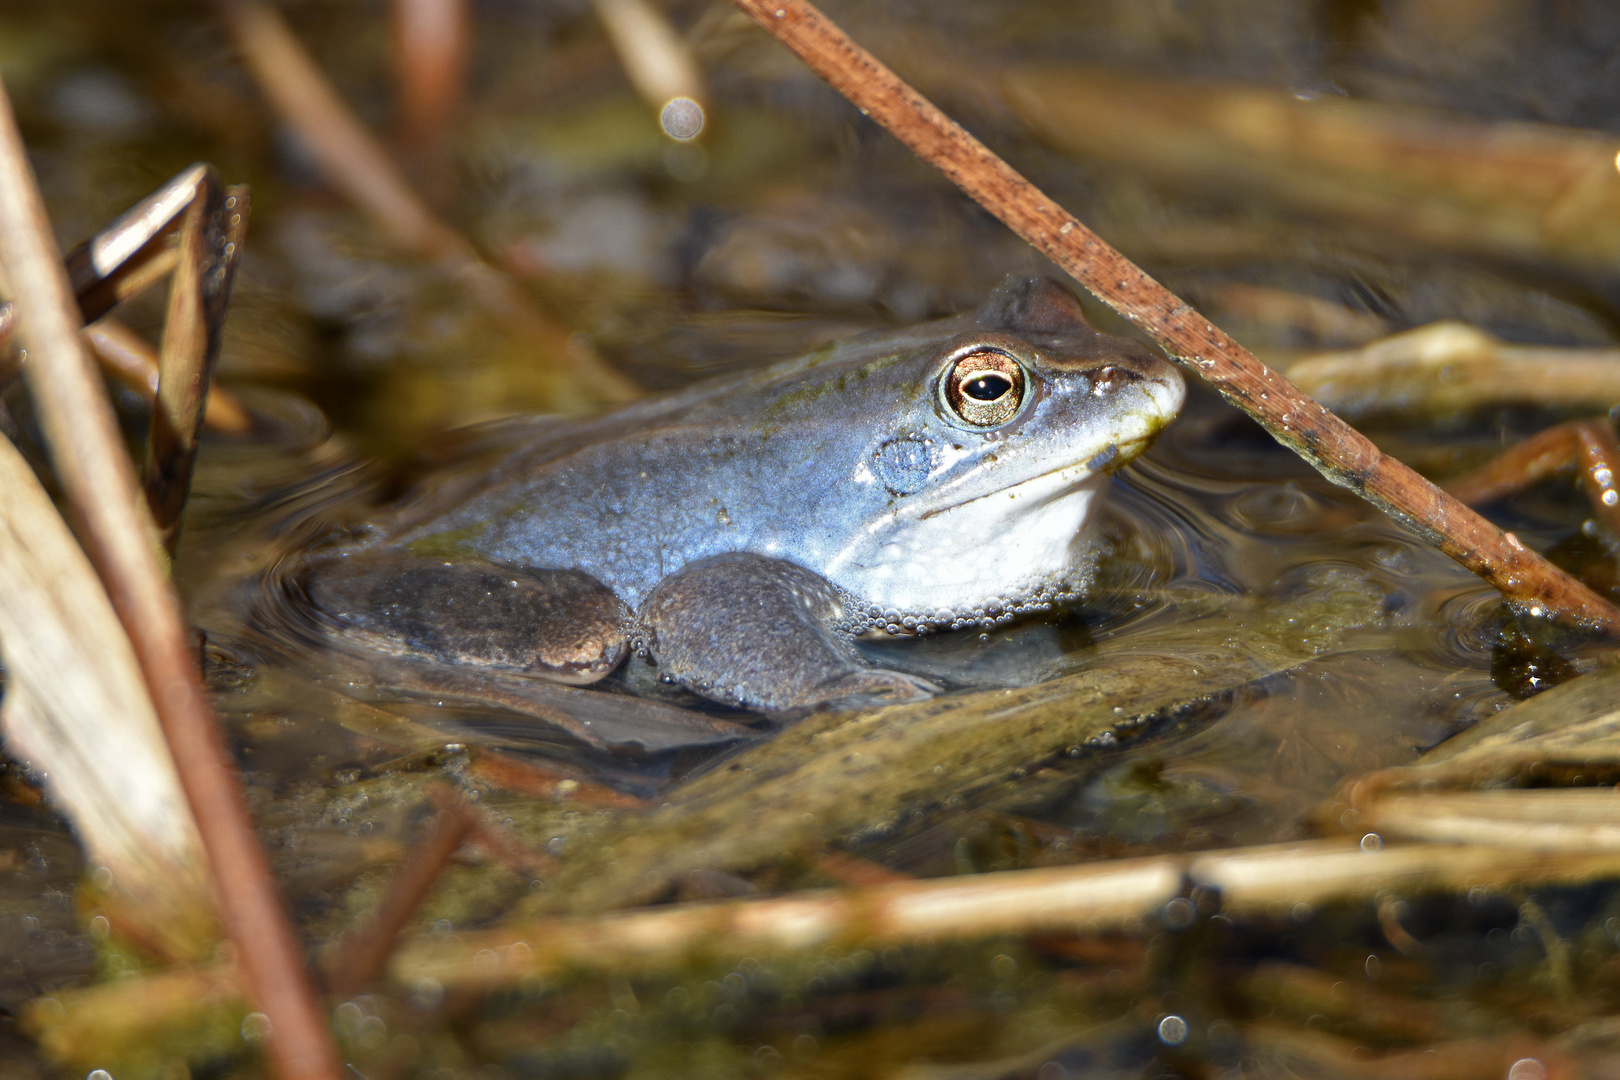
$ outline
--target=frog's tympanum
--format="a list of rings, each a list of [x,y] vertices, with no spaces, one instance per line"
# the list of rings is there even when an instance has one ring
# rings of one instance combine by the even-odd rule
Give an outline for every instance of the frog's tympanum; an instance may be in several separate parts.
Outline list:
[[[491,426],[468,459],[433,477],[368,538],[308,564],[300,589],[330,635],[382,656],[578,685],[604,678],[634,649],[654,661],[661,679],[721,703],[773,712],[919,698],[937,689],[920,679],[867,665],[852,644],[859,637],[988,628],[1066,601],[1087,589],[1094,564],[1088,525],[1109,474],[1145,448],[1182,405],[1185,385],[1173,367],[1144,346],[1091,329],[1074,297],[1052,281],[1008,279],[976,313],[829,345],[803,357],[644,402],[589,421],[525,420]]]

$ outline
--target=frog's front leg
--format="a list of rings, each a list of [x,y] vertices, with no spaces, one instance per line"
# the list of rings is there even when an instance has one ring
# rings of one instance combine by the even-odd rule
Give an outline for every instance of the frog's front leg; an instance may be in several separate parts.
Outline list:
[[[616,595],[594,577],[577,571],[521,569],[484,561],[380,553],[352,555],[325,563],[307,576],[304,585],[310,600],[337,635],[372,651],[483,670],[519,673],[576,685],[595,682],[617,667],[626,654],[629,611]]]
[[[835,630],[843,606],[838,590],[819,575],[791,563],[741,552],[696,561],[662,581],[644,603],[637,628],[665,677],[709,699],[731,705],[775,712],[835,705],[885,704],[927,698],[939,688],[909,675],[864,665],[850,642]]]

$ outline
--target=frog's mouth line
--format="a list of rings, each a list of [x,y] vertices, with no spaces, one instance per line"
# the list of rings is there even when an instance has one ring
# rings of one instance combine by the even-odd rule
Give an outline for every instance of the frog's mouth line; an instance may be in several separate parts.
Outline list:
[[[1047,501],[1069,494],[1091,481],[1101,478],[1118,466],[1132,460],[1149,446],[1158,432],[1131,440],[1111,444],[1102,451],[1082,463],[1065,465],[1034,476],[1020,482],[943,506],[930,509],[920,513],[917,520],[925,520],[986,499],[1003,496],[1016,497],[1020,491],[1066,473],[1074,473],[1074,478],[1058,487],[1047,496]]]

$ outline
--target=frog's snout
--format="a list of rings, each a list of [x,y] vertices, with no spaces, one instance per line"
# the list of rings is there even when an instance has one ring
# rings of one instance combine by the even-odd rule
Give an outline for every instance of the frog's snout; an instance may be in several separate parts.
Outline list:
[[[1110,398],[1111,455],[1096,471],[1114,471],[1136,457],[1150,446],[1161,431],[1178,415],[1186,397],[1186,384],[1180,372],[1168,362],[1155,358],[1151,361],[1134,358],[1128,366],[1105,368],[1098,376],[1092,392]]]
[[[1089,373],[1091,397],[1108,400],[1116,422],[1122,426],[1142,429],[1131,433],[1139,437],[1152,437],[1178,415],[1186,396],[1185,380],[1175,365],[1157,357],[1131,356],[1102,365]]]
[[[1186,399],[1186,382],[1180,371],[1169,362],[1160,362],[1156,369],[1142,378],[1140,387],[1148,405],[1147,412],[1151,419],[1157,419],[1151,429],[1155,433],[1176,418]]]

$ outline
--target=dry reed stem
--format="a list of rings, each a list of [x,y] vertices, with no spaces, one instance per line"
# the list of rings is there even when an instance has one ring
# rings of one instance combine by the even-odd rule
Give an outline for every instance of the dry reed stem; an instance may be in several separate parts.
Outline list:
[[[1459,791],[1447,792],[1390,792],[1360,807],[1359,826],[1386,836],[1433,842],[1480,842],[1523,849],[1572,852],[1620,851],[1620,793],[1607,786],[1599,788]]]
[[[138,293],[172,272],[177,264],[177,251],[172,241],[186,208],[195,200],[198,186],[211,171],[208,165],[194,163],[74,249],[65,258],[69,278],[85,323],[95,321],[123,300]]]
[[[1608,410],[1620,398],[1620,349],[1584,348],[1508,344],[1469,324],[1446,320],[1386,337],[1358,349],[1316,354],[1293,361],[1287,368],[1288,379],[1342,415],[1355,416],[1403,411],[1449,413],[1509,403]]]
[[[84,329],[84,336],[103,371],[112,378],[140,394],[150,402],[155,402],[160,379],[157,350],[141,336],[109,314]],[[207,430],[230,435],[244,435],[252,430],[253,420],[238,398],[222,386],[212,385],[209,390],[204,413],[204,426]],[[10,310],[10,304],[0,308],[0,314]]]
[[[133,645],[208,858],[223,924],[238,953],[256,1002],[275,1027],[268,1053],[283,1077],[337,1080],[339,1068],[296,941],[279,901],[219,726],[201,684],[194,643],[182,618],[179,600],[162,569],[156,540],[101,377],[80,336],[81,312],[55,243],[7,95],[0,88],[0,256],[18,312],[20,338],[33,355],[24,369],[53,461],[93,562]]]
[[[1334,483],[1350,489],[1413,530],[1420,537],[1493,585],[1510,601],[1594,629],[1620,634],[1619,610],[1390,456],[1269,367],[1107,244],[858,45],[806,0],[733,0],[750,16],[836,89],[1108,305],[1150,335],[1172,358],[1196,373]]]
[[[211,166],[194,163],[69,253],[65,261],[83,319],[93,326],[86,332],[97,358],[109,374],[149,397],[154,403],[159,402],[162,364],[156,352],[120,323],[103,318],[114,306],[174,274],[165,336],[172,350],[182,336],[210,370],[219,346],[218,334],[237,259],[241,254],[248,207],[246,188],[225,192],[226,208],[199,206],[217,201],[218,179]],[[227,394],[210,386],[207,372],[192,372],[171,380],[169,396],[184,386],[188,395],[200,392],[206,402],[205,421],[216,430],[244,433],[252,426],[246,411]],[[210,313],[214,326],[193,326],[189,313],[200,305]],[[206,235],[183,237],[187,222],[206,219]],[[180,267],[180,247],[190,248],[191,266]],[[179,415],[170,417],[169,426],[178,432]]]
[[[380,145],[338,95],[278,13],[265,4],[246,0],[223,4],[228,26],[253,76],[280,118],[295,130],[315,156],[329,183],[366,213],[395,244],[411,253],[429,258],[476,259],[469,242],[436,215],[415,192]]]
[[[914,942],[924,944],[1008,935],[1096,933],[1146,928],[1167,902],[1196,887],[1218,889],[1222,912],[1239,919],[1291,918],[1297,905],[1371,901],[1387,890],[1460,892],[1478,886],[1507,888],[1541,884],[1578,884],[1620,875],[1620,852],[1570,854],[1478,845],[1421,843],[1364,850],[1353,840],[1337,839],[1065,866],[882,884],[866,888],[810,891],[772,898],[674,904],[597,916],[537,920],[438,939],[419,937],[398,950],[388,966],[393,979],[409,987],[430,979],[453,991],[484,991],[587,971],[635,973],[721,956],[778,954],[833,944]],[[198,973],[163,974],[56,994],[56,1006],[30,1011],[30,1023],[45,1044],[58,1045],[57,1030],[82,1031],[87,1017],[138,1014],[154,988],[198,980]],[[205,982],[223,990],[235,984],[234,970],[222,964],[205,972]],[[138,1022],[159,1027],[167,1017],[155,1014]],[[139,1024],[124,1024],[136,1036]]]
[[[0,435],[0,651],[6,666],[6,692],[0,715],[9,752],[44,778],[54,805],[66,814],[87,850],[89,862],[110,869],[113,881],[105,891],[117,930],[164,959],[196,960],[206,955],[217,938],[203,850],[132,647],[95,572],[28,464],[7,439]]]
[[[468,0],[393,0],[394,49],[398,86],[400,138],[408,148],[418,150],[436,145],[444,139],[456,114],[460,111],[465,90],[470,21]]]
[[[110,378],[144,397],[149,405],[155,403],[160,379],[157,350],[116,318],[106,315],[84,329],[85,340],[104,373]],[[210,387],[204,415],[204,428],[225,434],[244,435],[253,428],[252,418],[238,399],[226,389],[216,385]],[[0,306],[0,350],[9,347],[16,338],[16,317],[14,304],[3,302]],[[7,366],[3,374],[7,377],[16,369]]]
[[[628,78],[640,96],[657,114],[672,100],[683,96],[701,106],[707,102],[703,78],[692,51],[661,11],[645,0],[594,0],[595,9],[606,30]]]
[[[189,495],[201,427],[235,273],[243,248],[249,211],[247,188],[235,187],[221,191],[217,175],[211,167],[202,172],[192,200],[182,215],[178,240],[178,260],[171,282],[159,358],[160,377],[149,428],[142,483],[155,524],[171,559],[176,547],[182,514]]]
[[[676,962],[695,951],[787,952],[868,939],[890,942],[937,940],[992,934],[1072,931],[1084,923],[1095,929],[1117,928],[1152,914],[1183,888],[1184,861],[1171,856],[1082,866],[1006,872],[847,890],[821,890],[759,900],[684,903],[594,917],[547,920],[458,935],[446,942],[412,942],[400,950],[390,968],[406,986],[430,977],[448,988],[493,988],[533,976],[546,977],[574,967],[632,970]]]
[[[538,311],[504,273],[484,260],[465,237],[438,218],[411,186],[372,135],[346,105],[278,13],[258,0],[223,0],[228,25],[256,81],[280,117],[298,133],[318,161],[329,183],[356,205],[402,250],[437,261],[466,286],[468,295],[512,329],[532,339],[547,356],[568,360],[566,369],[580,388],[600,402],[619,403],[639,396],[640,390],[566,330]]]
[[[419,939],[401,948],[389,968],[406,986],[430,978],[451,989],[490,989],[579,969],[637,970],[666,965],[715,949],[730,954],[797,951],[835,943],[940,941],[1000,935],[1123,929],[1146,921],[1191,885],[1216,888],[1226,914],[1245,919],[1289,913],[1295,905],[1367,900],[1386,889],[1441,890],[1538,882],[1573,882],[1620,875],[1620,851],[1574,854],[1482,845],[1411,844],[1364,851],[1354,840],[1334,839],[1188,855],[1154,857],[876,885],[860,889],[812,891],[765,899],[677,904],[594,917],[543,919],[436,940]]]
[[[1345,223],[1350,244],[1370,230],[1436,249],[1536,264],[1556,263],[1607,281],[1620,267],[1620,175],[1614,163],[1620,142],[1613,134],[1545,124],[1472,119],[1444,111],[1323,94],[1310,101],[1286,90],[1132,75],[1113,69],[1028,65],[1008,69],[1002,80],[1002,96],[1016,113],[1049,142],[1090,161],[1106,161],[1148,172],[1158,181],[1254,195],[1304,213]]]

